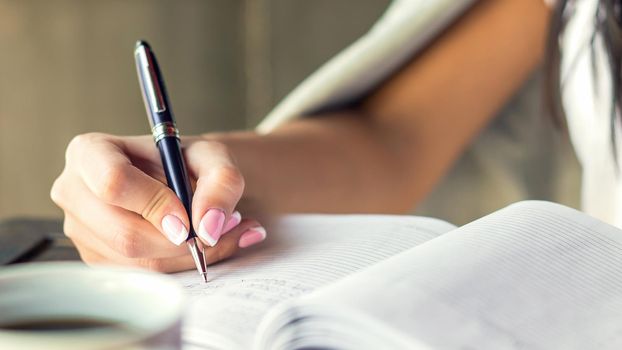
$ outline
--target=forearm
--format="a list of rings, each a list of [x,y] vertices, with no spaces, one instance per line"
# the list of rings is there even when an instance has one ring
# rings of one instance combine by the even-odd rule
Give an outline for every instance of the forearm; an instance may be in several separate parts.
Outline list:
[[[402,212],[410,208],[413,201],[402,193],[409,174],[401,168],[402,160],[386,146],[380,128],[373,125],[373,120],[353,110],[328,116],[296,120],[281,127],[266,136],[250,132],[229,133],[209,136],[226,144],[237,161],[246,181],[245,200],[260,205],[265,209],[278,212]]]

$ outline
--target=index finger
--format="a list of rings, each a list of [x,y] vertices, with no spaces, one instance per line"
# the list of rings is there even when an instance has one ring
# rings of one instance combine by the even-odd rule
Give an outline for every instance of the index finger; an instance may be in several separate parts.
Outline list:
[[[184,207],[173,191],[169,189],[167,185],[153,178],[134,166],[116,139],[107,135],[86,135],[71,142],[78,144],[71,147],[76,154],[71,158],[78,161],[77,165],[80,175],[87,186],[93,194],[106,203],[126,209],[140,215],[161,231],[174,243],[178,245],[185,241],[188,234],[189,220]]]

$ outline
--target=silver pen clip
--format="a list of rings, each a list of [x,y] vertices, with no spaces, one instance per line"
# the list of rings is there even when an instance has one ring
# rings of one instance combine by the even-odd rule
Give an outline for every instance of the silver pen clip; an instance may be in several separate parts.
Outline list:
[[[140,67],[144,81],[143,88],[146,98],[148,99],[151,110],[155,113],[160,113],[166,111],[166,106],[164,102],[164,97],[155,72],[155,68],[146,52],[147,49],[143,46],[137,48],[136,56],[137,55],[140,62]]]

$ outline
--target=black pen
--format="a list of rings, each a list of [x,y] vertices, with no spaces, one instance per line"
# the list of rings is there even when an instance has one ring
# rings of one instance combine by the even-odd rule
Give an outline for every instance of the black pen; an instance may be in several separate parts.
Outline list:
[[[192,190],[188,178],[188,174],[182,154],[178,130],[176,126],[162,75],[152,50],[148,43],[144,41],[137,41],[134,53],[138,76],[147,113],[153,137],[160,154],[168,185],[176,194],[182,202],[190,219],[189,232],[186,241],[198,270],[206,283],[207,281],[207,268],[202,246],[193,228],[191,214]]]

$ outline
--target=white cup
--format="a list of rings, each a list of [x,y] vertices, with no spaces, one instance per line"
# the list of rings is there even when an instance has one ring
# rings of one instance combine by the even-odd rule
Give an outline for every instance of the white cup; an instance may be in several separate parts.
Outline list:
[[[0,269],[0,349],[7,350],[20,349],[61,349],[65,350],[78,349],[84,350],[105,349],[179,349],[181,342],[180,326],[183,308],[183,291],[173,280],[165,276],[145,271],[111,267],[90,267],[77,263],[41,263],[19,265]],[[96,320],[110,322],[114,327],[100,327],[46,331],[8,329],[8,325],[59,319]]]

